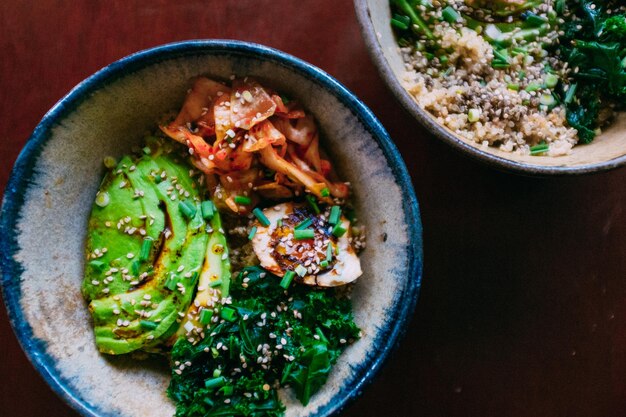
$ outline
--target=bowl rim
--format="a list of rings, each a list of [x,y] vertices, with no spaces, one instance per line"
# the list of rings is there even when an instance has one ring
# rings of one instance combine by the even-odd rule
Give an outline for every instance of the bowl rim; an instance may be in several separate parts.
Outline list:
[[[572,166],[546,166],[523,163],[501,157],[482,150],[462,140],[434,120],[425,110],[421,108],[399,81],[386,58],[374,28],[367,0],[353,0],[359,25],[370,56],[384,82],[405,110],[440,140],[451,146],[457,151],[499,170],[530,176],[556,176],[579,175],[603,172],[617,168],[626,164],[626,154],[606,161]],[[388,4],[390,0],[380,0]]]
[[[12,328],[24,352],[34,367],[58,396],[83,416],[102,417],[110,414],[81,398],[57,372],[54,361],[46,352],[44,341],[36,339],[20,307],[20,276],[24,269],[12,256],[18,251],[16,226],[24,201],[24,195],[29,183],[29,177],[34,174],[34,165],[41,153],[42,147],[50,137],[50,130],[58,120],[64,118],[85,100],[90,94],[128,74],[161,62],[187,56],[208,55],[231,55],[248,57],[273,62],[311,80],[334,95],[344,106],[350,109],[380,147],[403,194],[403,212],[407,222],[409,243],[406,248],[408,259],[408,274],[401,293],[397,294],[392,306],[396,320],[390,322],[374,341],[382,345],[376,355],[369,355],[359,364],[355,384],[341,389],[333,399],[318,409],[315,416],[327,416],[336,415],[357,398],[372,380],[404,334],[415,309],[421,285],[423,270],[423,253],[422,228],[418,203],[407,168],[398,150],[382,125],[373,114],[353,93],[324,71],[298,58],[273,48],[254,43],[223,39],[195,39],[160,45],[131,54],[104,67],[78,84],[46,113],[24,145],[13,167],[6,187],[0,212],[0,288]]]

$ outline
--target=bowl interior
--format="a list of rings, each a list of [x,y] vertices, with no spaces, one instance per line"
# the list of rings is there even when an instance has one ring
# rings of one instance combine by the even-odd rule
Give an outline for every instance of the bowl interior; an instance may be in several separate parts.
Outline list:
[[[257,77],[271,82],[272,86],[297,98],[314,114],[323,130],[325,145],[345,178],[352,183],[360,220],[367,228],[369,246],[361,258],[364,274],[355,287],[353,297],[355,320],[363,330],[363,337],[342,355],[328,382],[307,407],[303,407],[287,392],[280,393],[288,407],[287,416],[328,415],[340,409],[378,367],[413,308],[419,285],[421,257],[421,231],[416,202],[403,164],[389,141],[381,127],[370,124],[371,114],[338,85],[334,86],[325,81],[328,77],[316,69],[293,68],[288,58],[275,58],[266,48],[264,58],[245,48],[233,48],[207,43],[195,47],[178,46],[113,64],[79,86],[49,113],[35,132],[14,170],[5,198],[2,221],[6,232],[14,234],[12,241],[3,242],[3,290],[14,328],[31,359],[56,390],[84,415],[148,417],[173,416],[174,407],[165,394],[169,378],[167,365],[124,358],[110,358],[96,352],[88,311],[79,291],[82,278],[85,231],[92,202],[103,174],[102,161],[106,155],[121,156],[139,144],[144,134],[154,129],[159,116],[181,105],[191,77],[204,74],[225,79],[232,74]]]
[[[375,60],[383,76],[403,105],[420,121],[445,140],[480,157],[480,155],[486,156],[493,160],[510,161],[528,166],[545,167],[574,167],[583,168],[612,161],[606,168],[626,162],[626,141],[622,140],[626,132],[626,113],[620,113],[613,124],[594,140],[591,144],[575,146],[569,155],[557,157],[520,155],[505,152],[493,147],[484,147],[477,143],[470,142],[458,136],[454,132],[439,124],[431,114],[422,109],[405,89],[405,67],[390,25],[391,13],[388,0],[354,0],[361,20],[370,49],[374,47]]]

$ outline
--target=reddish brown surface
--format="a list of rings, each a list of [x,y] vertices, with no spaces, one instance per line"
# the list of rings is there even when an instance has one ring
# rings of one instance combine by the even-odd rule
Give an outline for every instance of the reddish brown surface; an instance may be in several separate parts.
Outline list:
[[[401,110],[383,84],[370,61],[359,32],[350,0],[124,1],[5,0],[0,5],[0,190],[4,189],[12,165],[21,147],[44,113],[74,85],[104,65],[135,51],[167,42],[193,38],[230,38],[259,42],[289,52],[328,71],[365,101],[388,129],[403,154],[413,178],[423,213],[426,267],[423,288],[415,317],[401,346],[363,397],[343,414],[347,416],[626,416],[626,256],[625,169],[590,177],[566,179],[530,179],[499,173],[465,159],[426,134],[422,128]],[[0,417],[76,416],[49,389],[27,361],[10,328],[4,309],[0,309]]]

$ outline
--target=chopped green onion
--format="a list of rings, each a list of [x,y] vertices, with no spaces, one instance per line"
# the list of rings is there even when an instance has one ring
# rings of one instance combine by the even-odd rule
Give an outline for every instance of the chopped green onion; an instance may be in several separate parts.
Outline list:
[[[295,226],[295,230],[299,230],[304,229],[311,225],[313,220],[309,218],[310,219],[306,219],[299,223]]]
[[[103,162],[104,166],[108,169],[112,169],[116,167],[117,163],[116,159],[111,156],[106,156],[103,160]]]
[[[544,81],[545,85],[550,88],[554,88],[558,83],[559,79],[558,75],[552,73],[548,73],[545,78]]]
[[[287,289],[290,285],[292,281],[295,276],[295,272],[290,270],[284,274],[284,275],[280,283],[280,286],[285,289]]]
[[[196,281],[199,277],[199,272],[194,270],[190,278],[189,277],[191,286],[195,286],[195,283]]]
[[[493,53],[495,58],[497,58],[493,61],[498,60],[502,61],[508,64],[508,51],[505,49],[500,50],[494,49],[493,48]]]
[[[322,197],[326,197],[330,196],[330,192],[329,188],[326,187],[321,190],[320,193]]]
[[[89,262],[89,265],[98,270],[101,271],[104,269],[105,265],[106,264],[102,261],[98,260],[93,260]]]
[[[257,231],[257,227],[255,225],[251,230],[248,236],[248,239],[251,240],[253,239]]]
[[[282,227],[283,225],[283,220],[282,218],[277,220],[277,225],[278,227]]]
[[[298,276],[303,277],[307,274],[308,271],[307,270],[304,266],[300,265],[297,265],[294,271]]]
[[[170,273],[170,274],[166,280],[165,285],[165,287],[171,291],[174,291],[177,287],[177,281],[176,276],[174,273]]]
[[[458,22],[461,18],[460,14],[453,8],[450,6],[446,6],[442,11],[442,18],[449,23],[453,23]]]
[[[145,146],[143,149],[144,154],[149,155],[153,152],[152,151],[150,147],[149,146]]]
[[[530,82],[525,89],[525,91],[530,92],[537,91],[541,89],[542,89],[543,85],[541,83],[535,82]]]
[[[148,260],[151,250],[153,241],[151,238],[147,238],[143,240],[141,248],[139,255],[138,260],[142,262]]]
[[[411,21],[409,17],[404,15],[399,15],[401,14],[394,13],[393,18],[394,19],[402,23],[403,23],[408,27],[411,23]]]
[[[141,264],[142,263],[138,260],[136,260],[132,262],[131,267],[131,272],[133,276],[138,276]]]
[[[347,230],[340,224],[336,224],[338,225],[335,225],[332,231],[332,234],[337,237],[339,237],[343,236],[346,232]]]
[[[551,107],[557,104],[557,102],[555,98],[552,94],[543,94],[540,98],[540,104],[550,107]]]
[[[468,111],[468,120],[470,123],[474,123],[480,120],[480,113],[481,115],[480,109],[473,108]]]
[[[231,385],[227,385],[229,386],[224,386],[220,389],[225,397],[231,396],[232,395],[234,391],[234,387]]]
[[[158,323],[152,321],[142,320],[140,322],[140,326],[144,329],[149,330],[153,330],[157,328],[158,327]]]
[[[507,88],[510,90],[515,91],[519,91],[520,87],[518,84],[511,84],[513,83],[509,84],[508,83]]]
[[[329,241],[327,248],[326,255],[326,259],[324,259],[328,262],[331,262],[333,258],[333,250],[332,245]]]
[[[261,209],[257,207],[253,211],[253,213],[259,221],[263,226],[268,227],[270,224],[270,222]]]
[[[202,216],[204,220],[210,220],[214,217],[215,213],[215,207],[212,201],[208,200],[201,203],[201,208]]]
[[[570,85],[567,91],[564,99],[564,103],[566,104],[570,104],[572,101],[574,99],[577,88],[577,84],[573,84],[571,85]]]
[[[510,66],[510,64],[508,62],[494,59],[492,62],[492,67],[496,69],[502,69],[509,68]]]
[[[211,309],[203,308],[200,313],[199,318],[199,322],[204,325],[208,325],[211,321],[213,315],[213,311]]]
[[[205,382],[205,388],[209,389],[213,389],[222,387],[226,383],[226,379],[222,376],[216,378],[208,379]]]
[[[218,357],[219,356],[219,352],[215,347],[211,347],[211,350],[212,356],[214,359]]]
[[[188,219],[193,219],[195,216],[197,211],[195,205],[192,203],[185,201],[180,201],[179,204],[179,208],[184,217]]]
[[[214,402],[208,397],[204,397],[203,400],[203,402],[207,405],[212,408],[214,406]]]
[[[94,203],[100,207],[106,207],[110,202],[110,198],[108,193],[101,191],[103,192],[98,192]]]
[[[294,238],[297,240],[313,239],[315,235],[315,233],[314,229],[304,229],[300,230],[294,230]]]
[[[321,211],[320,210],[316,200],[314,196],[309,194],[309,195],[306,196],[306,199],[311,206],[315,212],[316,214],[320,214]]]
[[[234,200],[236,204],[246,205],[250,205],[252,201],[251,200],[248,196],[241,196],[239,195],[234,197]]]
[[[329,263],[327,260],[324,260],[320,262],[320,267],[324,269],[328,267]]]
[[[334,225],[338,223],[340,219],[341,215],[341,210],[340,206],[333,206],[330,211],[329,220],[328,219],[329,224]]]
[[[408,25],[394,18],[392,18],[391,21],[391,25],[401,30],[406,30],[410,27]]]
[[[217,279],[215,280],[211,280],[208,285],[210,286],[208,287],[214,288],[219,286],[222,285],[222,281],[221,279]]]
[[[543,25],[543,24],[547,22],[547,19],[534,13],[530,12],[527,12],[523,15],[526,17],[525,22],[528,26],[533,27],[539,27]]]
[[[231,322],[235,321],[236,320],[237,312],[235,309],[225,306],[227,307],[223,307],[220,313],[221,317],[225,320]]]
[[[530,154],[532,155],[536,155],[544,153],[548,151],[549,149],[549,145],[544,143],[543,143],[541,144],[540,144],[530,147]]]
[[[220,374],[222,373],[220,369],[218,368],[216,368],[213,372],[213,377],[216,378],[222,375]]]

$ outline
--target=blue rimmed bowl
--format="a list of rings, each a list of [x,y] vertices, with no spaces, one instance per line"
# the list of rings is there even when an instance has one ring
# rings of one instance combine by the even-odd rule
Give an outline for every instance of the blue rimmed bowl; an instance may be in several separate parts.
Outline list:
[[[97,353],[88,313],[80,292],[83,268],[85,230],[91,205],[103,173],[102,160],[106,155],[123,155],[140,142],[145,132],[154,129],[158,116],[180,107],[191,77],[201,74],[224,78],[232,75],[253,76],[299,99],[316,117],[339,170],[353,185],[360,221],[367,227],[368,247],[362,259],[364,273],[353,293],[355,319],[363,330],[363,337],[342,355],[329,380],[305,408],[286,392],[281,394],[288,407],[287,416],[326,416],[336,414],[371,380],[393,348],[412,315],[418,295],[422,271],[422,232],[417,201],[404,162],[381,124],[361,101],[325,72],[285,53],[256,44],[218,40],[196,40],[170,44],[136,53],[106,67],[78,85],[46,114],[24,147],[14,167],[4,195],[0,224],[1,287],[12,325],[21,344],[34,366],[61,397],[84,416],[149,417],[172,417],[175,408],[165,395],[169,375],[166,367],[125,358],[109,358]]]

